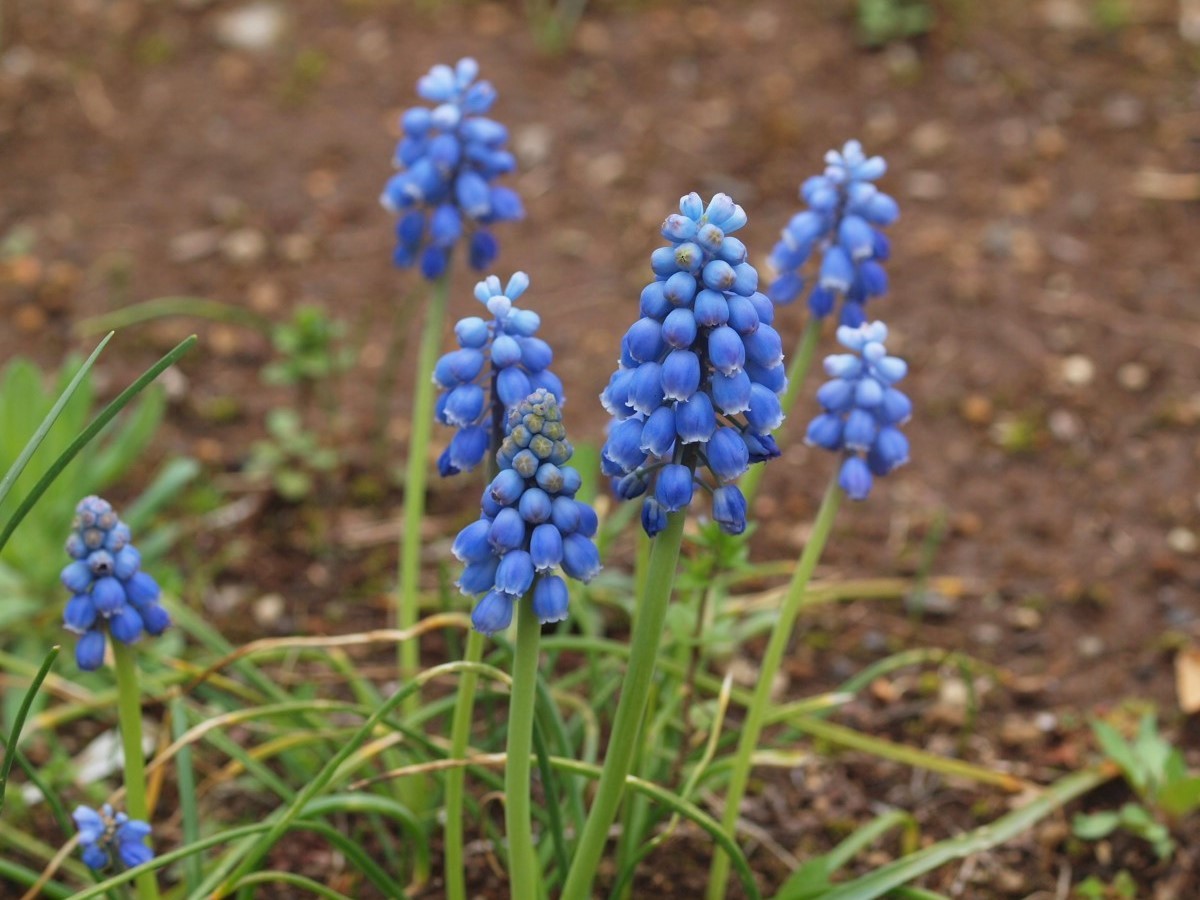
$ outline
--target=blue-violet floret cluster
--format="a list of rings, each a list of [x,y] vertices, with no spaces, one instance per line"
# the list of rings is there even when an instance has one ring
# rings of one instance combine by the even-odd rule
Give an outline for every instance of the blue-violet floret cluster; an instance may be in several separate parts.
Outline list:
[[[447,268],[452,248],[467,234],[470,264],[477,270],[486,269],[497,256],[497,242],[487,226],[524,217],[520,198],[513,189],[493,184],[494,179],[515,169],[515,158],[506,148],[508,133],[505,126],[485,116],[498,94],[488,80],[476,80],[480,70],[475,60],[465,57],[454,67],[438,64],[417,82],[418,95],[436,105],[432,109],[422,106],[409,108],[400,119],[403,133],[395,154],[395,162],[400,171],[389,179],[380,198],[383,205],[399,217],[394,262],[404,268],[419,262],[423,275],[430,280],[439,278]]]
[[[837,332],[838,341],[852,352],[827,356],[824,369],[831,379],[818,390],[817,397],[824,411],[808,425],[806,440],[809,444],[845,454],[839,474],[839,484],[851,499],[862,500],[868,496],[875,476],[883,476],[909,460],[909,443],[898,427],[911,418],[912,406],[910,399],[893,385],[907,373],[907,365],[902,359],[888,355],[885,345],[888,331],[884,323],[876,321],[856,327],[840,326]]]
[[[886,173],[886,163],[881,156],[866,157],[859,141],[848,141],[840,152],[832,150],[827,153],[825,174],[806,179],[799,193],[810,208],[795,215],[784,229],[769,259],[778,276],[767,291],[775,303],[791,303],[805,288],[803,270],[816,250],[820,255],[819,272],[807,300],[812,313],[820,319],[830,314],[841,297],[841,324],[856,326],[865,321],[864,305],[869,298],[887,293],[888,277],[882,265],[889,257],[891,245],[881,229],[898,219],[899,207],[893,198],[877,189],[873,182]]]
[[[514,306],[530,284],[525,272],[516,272],[502,291],[500,280],[493,275],[475,285],[475,297],[486,306],[492,321],[474,316],[461,319],[454,328],[459,348],[442,356],[435,366],[434,379],[440,390],[435,409],[436,421],[458,429],[447,448],[438,459],[438,470],[443,477],[472,469],[480,463],[490,447],[496,448],[503,436],[507,412],[540,387],[551,393],[560,405],[563,401],[562,381],[548,369],[554,356],[550,344],[535,335],[541,320],[535,312]]]
[[[132,543],[129,529],[106,500],[90,495],[78,504],[65,550],[73,560],[62,570],[61,579],[72,595],[64,610],[64,628],[81,635],[75,651],[80,669],[91,671],[102,666],[106,645],[105,630],[123,644],[133,644],[144,632],[157,637],[171,625],[170,617],[159,601],[160,587],[150,575],[140,570],[141,556]]]
[[[110,805],[106,804],[99,810],[84,806],[77,807],[71,815],[78,829],[83,861],[90,868],[96,871],[104,870],[109,866],[114,854],[120,865],[126,868],[133,868],[154,858],[154,852],[144,843],[152,830],[146,822],[130,819],[126,813],[115,813]]]
[[[506,629],[512,621],[514,605],[527,593],[540,623],[565,620],[568,610],[568,590],[564,579],[554,572],[559,568],[568,576],[587,583],[600,569],[600,559],[593,538],[599,524],[591,506],[574,498],[581,484],[580,472],[566,464],[572,454],[557,400],[551,392],[540,388],[508,412],[507,434],[497,454],[499,472],[483,493],[481,518],[461,530],[453,544],[453,554],[466,565],[457,585],[465,595],[482,595],[472,614],[473,628],[487,635]]]
[[[600,398],[607,411],[615,417],[602,453],[602,467],[621,500],[649,494],[643,502],[642,525],[651,537],[666,527],[668,513],[690,506],[700,467],[712,474],[712,518],[728,533],[740,534],[746,527],[746,501],[735,483],[751,464],[780,455],[771,434],[784,419],[779,396],[786,388],[781,337],[772,326],[774,306],[758,289],[758,276],[741,241],[731,235],[746,223],[746,213],[726,194],[717,194],[706,207],[696,192],[681,198],[680,212],[665,219],[661,232],[670,243],[650,256],[655,279],[641,292],[640,317],[622,339],[620,364]]]

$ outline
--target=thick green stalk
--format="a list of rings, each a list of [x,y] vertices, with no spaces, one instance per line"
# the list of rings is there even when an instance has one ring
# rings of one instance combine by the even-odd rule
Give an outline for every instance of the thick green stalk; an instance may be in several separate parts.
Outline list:
[[[401,629],[411,628],[419,620],[419,586],[421,539],[421,526],[424,515],[428,450],[431,438],[434,398],[433,369],[438,356],[448,300],[449,276],[445,275],[434,284],[421,337],[414,386],[404,494],[404,528],[401,540],[399,579],[400,588],[395,613],[396,626]],[[400,679],[412,679],[420,668],[418,641],[406,641],[399,644]],[[406,715],[415,712],[422,699],[415,693],[405,700],[402,709]]]
[[[517,600],[517,640],[515,648],[509,711],[505,774],[505,817],[509,853],[510,897],[533,900],[540,895],[537,859],[532,833],[531,782],[530,778],[533,730],[536,704],[540,633],[541,627],[529,597]]]
[[[446,812],[444,873],[447,900],[466,900],[463,832],[465,767],[453,767],[446,774]],[[465,759],[472,722],[478,675],[473,671],[463,672],[458,689],[452,723],[450,760]],[[484,636],[473,629],[468,633],[463,660],[472,663],[480,663],[483,654]]]
[[[117,700],[120,731],[124,755],[125,771],[126,810],[131,819],[140,820],[152,825],[148,806],[145,775],[145,764],[142,746],[141,697],[135,649],[114,639],[113,644],[118,695]],[[157,900],[159,895],[156,874],[151,871],[138,876],[136,880],[138,900]]]
[[[782,409],[785,416],[790,414],[802,390],[812,364],[821,331],[821,320],[810,315],[788,365],[787,375],[788,387],[781,401]],[[748,509],[752,508],[766,465],[752,466],[741,481],[741,489],[746,499]]]
[[[588,900],[592,895],[592,884],[623,794],[646,708],[668,606],[672,594],[682,539],[686,509],[670,514],[667,528],[653,540],[645,590],[634,623],[629,663],[605,757],[605,761],[596,795],[574,857],[560,900]]]
[[[727,835],[734,839],[739,809],[748,782],[752,755],[756,748],[771,703],[770,691],[780,667],[798,614],[802,606],[810,579],[822,554],[840,503],[841,493],[835,475],[828,487],[814,522],[813,530],[795,569],[760,667],[753,696],[742,725],[729,783],[725,794],[722,827]],[[707,893],[708,900],[722,900],[725,895],[730,863],[729,857],[718,848],[713,859]]]

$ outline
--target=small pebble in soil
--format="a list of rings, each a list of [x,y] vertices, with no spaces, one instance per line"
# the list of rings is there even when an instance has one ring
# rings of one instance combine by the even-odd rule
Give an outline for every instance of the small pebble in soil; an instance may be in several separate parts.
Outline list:
[[[269,593],[255,600],[252,606],[252,614],[255,621],[260,627],[269,628],[277,624],[283,616],[285,609],[285,601],[282,595],[277,593]]]
[[[251,265],[262,259],[267,249],[267,239],[261,232],[251,228],[239,228],[223,238],[220,243],[221,253],[231,262],[241,265]]]
[[[1105,642],[1100,636],[1093,634],[1087,634],[1079,637],[1076,641],[1076,650],[1084,659],[1094,659],[1099,657],[1106,652],[1107,648]]]
[[[1041,627],[1043,617],[1039,611],[1030,607],[1014,607],[1006,613],[1006,617],[1010,625],[1022,631],[1033,631]]]
[[[1063,443],[1070,443],[1080,438],[1083,432],[1083,428],[1081,420],[1068,410],[1060,408],[1051,411],[1047,418],[1047,428],[1054,438]]]
[[[220,238],[219,233],[212,229],[201,229],[187,232],[177,235],[171,239],[168,250],[170,260],[177,263],[186,263],[196,261],[212,255],[217,249]]]
[[[918,590],[907,593],[904,601],[906,612],[911,615],[920,616],[924,615],[936,618],[946,618],[954,615],[958,609],[958,599],[936,591]]]
[[[1138,392],[1145,390],[1149,386],[1150,376],[1149,368],[1138,362],[1129,362],[1121,365],[1118,369],[1116,375],[1118,384],[1127,391]]]
[[[909,136],[909,144],[914,153],[923,158],[929,159],[939,156],[947,150],[951,143],[952,138],[949,126],[941,120],[929,120],[917,126]]]
[[[1074,387],[1083,387],[1091,384],[1095,376],[1095,365],[1090,358],[1081,354],[1072,354],[1061,361],[1060,374],[1065,383]]]
[[[1167,546],[1176,553],[1182,555],[1192,555],[1196,553],[1200,543],[1195,532],[1188,528],[1180,526],[1171,529],[1166,536]]]
[[[972,629],[972,637],[978,643],[984,646],[996,646],[1003,640],[1004,634],[1003,628],[994,623],[985,622],[978,625]]]
[[[217,19],[215,30],[218,41],[230,49],[258,52],[271,50],[280,43],[288,27],[288,18],[284,9],[275,3],[263,2],[254,2],[224,13]]]

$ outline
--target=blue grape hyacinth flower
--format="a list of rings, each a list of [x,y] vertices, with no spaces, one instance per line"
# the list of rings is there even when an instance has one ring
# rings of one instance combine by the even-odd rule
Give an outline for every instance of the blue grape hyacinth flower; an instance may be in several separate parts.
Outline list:
[[[885,175],[887,162],[880,156],[867,157],[858,141],[850,140],[840,151],[832,150],[826,153],[824,174],[806,179],[799,192],[809,208],[795,215],[783,231],[768,261],[778,275],[766,291],[775,303],[792,303],[806,287],[805,268],[816,254],[820,260],[807,302],[813,315],[822,319],[831,313],[841,298],[840,323],[854,327],[865,322],[864,306],[869,298],[887,293],[888,277],[882,264],[890,257],[890,244],[882,229],[897,220],[900,208],[893,198],[877,189],[873,182]]]
[[[482,494],[480,519],[463,528],[455,539],[452,552],[465,566],[457,585],[465,595],[481,596],[472,613],[473,628],[489,636],[510,626],[515,604],[527,595],[541,623],[563,621],[569,612],[567,583],[557,572],[586,583],[601,569],[599,555],[593,540],[599,521],[590,505],[574,499],[581,485],[580,472],[566,464],[572,456],[557,398],[549,391],[539,388],[508,412],[506,438],[497,453],[499,472]]]
[[[902,359],[888,355],[885,345],[888,331],[884,323],[876,321],[856,327],[840,326],[837,332],[838,341],[852,352],[827,356],[824,369],[832,378],[817,391],[817,398],[824,411],[809,423],[805,440],[808,444],[845,454],[838,477],[840,486],[854,500],[866,500],[876,476],[883,476],[909,460],[909,443],[899,427],[911,418],[912,408],[910,398],[893,386],[907,374],[907,365]]]
[[[160,603],[160,588],[152,577],[141,570],[141,556],[131,541],[130,530],[107,501],[90,495],[78,504],[66,550],[72,561],[62,570],[61,579],[72,595],[64,610],[64,628],[81,636],[76,648],[76,659],[81,670],[92,671],[102,666],[106,645],[106,632],[125,644],[135,643],[145,633],[155,636],[162,634],[171,624],[169,615]]]
[[[115,813],[110,805],[106,804],[99,810],[84,806],[77,807],[71,815],[79,831],[79,839],[84,863],[95,871],[101,871],[109,867],[114,857],[123,868],[133,868],[154,858],[154,852],[145,842],[152,832],[150,826],[146,822],[130,819],[126,813]]]
[[[641,524],[651,537],[666,527],[668,513],[690,506],[697,483],[713,494],[713,517],[724,532],[737,535],[746,528],[746,503],[735,483],[751,464],[780,455],[771,433],[783,420],[780,396],[787,386],[781,339],[773,327],[774,306],[758,289],[758,273],[748,261],[745,245],[733,235],[747,220],[744,210],[725,194],[717,194],[706,207],[696,192],[681,198],[680,213],[667,217],[661,231],[670,244],[653,252],[650,263],[656,278],[641,293],[641,317],[623,336],[619,366],[600,398],[614,420],[602,452],[602,467],[619,499],[628,500],[644,495]],[[711,486],[700,475],[704,469],[710,473]]]
[[[498,245],[489,227],[494,223],[521,219],[525,211],[515,190],[492,183],[500,176],[515,170],[515,158],[506,148],[508,133],[505,126],[485,116],[498,96],[489,81],[477,80],[480,68],[474,59],[463,58],[455,66],[437,65],[418,81],[417,93],[435,106],[409,108],[400,119],[403,135],[396,149],[395,162],[399,171],[388,180],[381,196],[381,204],[398,217],[396,229],[398,243],[393,257],[396,265],[407,268],[419,262],[423,277],[433,281],[446,272],[451,252],[460,240],[467,240],[469,263],[477,270],[485,270],[497,256]]]
[[[492,317],[490,321],[474,316],[461,319],[454,328],[459,348],[442,356],[436,364],[433,379],[440,389],[435,408],[437,422],[458,429],[447,448],[438,459],[438,472],[444,477],[472,469],[482,461],[490,448],[494,453],[503,438],[507,412],[539,388],[549,391],[561,406],[563,399],[562,381],[548,368],[554,358],[550,344],[536,336],[541,317],[529,310],[517,308],[514,304],[529,287],[529,277],[523,272],[516,272],[502,290],[499,278],[493,275],[475,285],[475,295]]]

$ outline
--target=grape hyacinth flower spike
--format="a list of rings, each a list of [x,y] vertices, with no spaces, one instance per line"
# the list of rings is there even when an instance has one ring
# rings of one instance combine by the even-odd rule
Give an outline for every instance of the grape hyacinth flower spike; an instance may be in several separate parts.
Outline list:
[[[890,245],[882,230],[899,217],[899,207],[893,198],[877,189],[873,182],[885,175],[887,163],[879,156],[867,157],[858,141],[851,140],[839,151],[831,150],[826,154],[824,174],[806,179],[799,192],[809,208],[795,215],[783,230],[769,260],[777,275],[767,292],[775,303],[791,303],[806,288],[803,271],[816,252],[821,257],[815,281],[807,298],[812,315],[822,319],[831,313],[840,297],[842,301],[840,323],[856,327],[865,320],[864,305],[868,299],[887,292],[888,278],[882,263],[889,259]]]
[[[751,464],[780,455],[771,433],[784,420],[780,399],[787,382],[780,336],[772,326],[774,306],[758,289],[758,276],[741,241],[731,235],[746,223],[746,213],[726,194],[717,194],[706,207],[696,192],[680,200],[680,213],[667,217],[661,231],[670,244],[653,252],[650,263],[656,278],[641,292],[641,316],[622,338],[620,365],[600,398],[614,420],[602,452],[602,467],[619,498],[626,500],[643,495],[642,525],[652,538],[666,527],[667,515],[690,505],[697,483],[712,493],[713,518],[724,531],[736,535],[746,528],[746,502],[735,483]],[[698,473],[706,470],[711,486]]]
[[[830,355],[825,359],[825,371],[833,378],[818,390],[817,397],[824,411],[808,425],[806,443],[844,454],[839,476],[839,485],[853,500],[864,500],[870,492],[875,476],[883,476],[908,461],[909,444],[899,427],[911,418],[912,404],[908,397],[894,386],[907,373],[907,365],[901,358],[887,355],[885,344],[888,332],[885,323],[876,321],[856,327],[840,326],[837,332],[838,341],[851,353]]]
[[[124,812],[114,813],[112,806],[105,804],[99,811],[85,806],[78,806],[71,815],[79,831],[79,839],[84,863],[94,871],[101,871],[109,867],[114,857],[123,868],[133,868],[154,858],[154,852],[144,843],[151,833],[151,827],[145,822],[132,819]]]
[[[490,449],[495,452],[503,438],[507,413],[536,389],[545,389],[563,404],[562,381],[548,369],[554,355],[548,343],[535,335],[541,320],[535,312],[514,306],[531,283],[524,272],[516,272],[502,290],[499,278],[493,275],[475,285],[475,296],[487,309],[492,321],[475,316],[462,318],[454,328],[459,348],[442,356],[436,364],[433,378],[440,390],[434,410],[437,422],[458,429],[438,461],[438,471],[443,477],[476,468]]]
[[[599,522],[591,506],[574,498],[582,482],[577,470],[566,464],[572,455],[556,396],[542,387],[508,412],[507,434],[497,454],[498,473],[483,493],[480,519],[461,530],[453,543],[453,553],[465,566],[457,585],[465,595],[482,595],[471,616],[475,630],[490,635],[509,627],[515,606],[527,594],[540,623],[561,621],[567,617],[567,585],[555,571],[560,568],[567,576],[586,583],[600,570],[600,559],[593,539]]]
[[[62,570],[61,579],[72,595],[64,611],[64,628],[80,635],[75,657],[80,668],[87,671],[98,669],[104,661],[107,633],[124,645],[134,644],[144,633],[159,636],[172,624],[169,615],[159,602],[160,590],[154,579],[140,569],[141,556],[131,541],[130,531],[107,501],[90,495],[78,504],[66,550],[73,561]]]
[[[399,171],[388,180],[381,196],[382,205],[398,216],[396,231],[398,241],[394,256],[395,265],[406,268],[418,262],[425,278],[432,281],[446,273],[451,251],[461,239],[468,239],[468,262],[477,270],[485,270],[497,256],[498,247],[489,227],[494,223],[521,219],[524,213],[520,198],[513,189],[493,184],[497,177],[515,170],[515,158],[506,148],[508,133],[505,126],[485,116],[498,96],[489,81],[477,80],[480,68],[474,59],[464,57],[455,66],[435,65],[417,84],[418,95],[436,105],[411,107],[401,118],[402,137],[396,149],[395,162]]]

